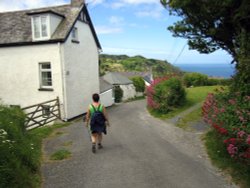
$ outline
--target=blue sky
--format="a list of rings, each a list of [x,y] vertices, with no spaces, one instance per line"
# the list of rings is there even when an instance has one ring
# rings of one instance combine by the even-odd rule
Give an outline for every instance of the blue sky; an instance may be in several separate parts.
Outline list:
[[[173,64],[196,64],[200,63],[205,64],[224,63],[229,64],[231,61],[231,57],[224,51],[220,50],[208,55],[200,54],[194,50],[189,50],[185,39],[172,37],[172,34],[167,29],[168,26],[175,22],[178,18],[169,16],[167,10],[162,7],[159,0],[86,0],[87,6],[98,37],[103,49],[102,53],[113,54],[125,54],[130,56],[137,55],[141,55],[145,57],[166,60]],[[70,0],[0,0],[0,12],[33,8],[66,4],[70,3]]]

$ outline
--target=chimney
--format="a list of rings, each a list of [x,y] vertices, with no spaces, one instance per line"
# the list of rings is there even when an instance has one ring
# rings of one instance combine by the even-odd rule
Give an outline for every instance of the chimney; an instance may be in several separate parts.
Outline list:
[[[85,0],[71,0],[71,5],[75,7],[78,7],[85,3]]]

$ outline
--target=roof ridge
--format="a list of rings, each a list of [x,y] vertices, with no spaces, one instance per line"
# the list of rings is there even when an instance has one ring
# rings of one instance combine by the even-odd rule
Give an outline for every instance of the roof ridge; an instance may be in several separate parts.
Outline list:
[[[30,9],[16,10],[8,11],[4,12],[0,12],[0,14],[16,13],[35,11],[48,10],[53,8],[68,7],[68,6],[72,7],[71,4],[65,4],[61,5],[57,5],[45,7],[36,8]]]

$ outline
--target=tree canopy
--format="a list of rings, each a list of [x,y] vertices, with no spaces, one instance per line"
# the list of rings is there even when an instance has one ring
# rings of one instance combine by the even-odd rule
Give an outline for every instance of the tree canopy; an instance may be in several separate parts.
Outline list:
[[[233,62],[236,62],[236,73],[233,80],[232,91],[240,91],[244,95],[250,95],[250,17],[250,0],[160,0],[163,5],[169,10],[170,14],[178,16],[182,19],[167,28],[177,37],[182,37],[188,39],[188,44],[191,49],[195,49],[202,53],[211,53],[220,48],[226,50],[233,58]]]
[[[239,57],[238,56],[240,50],[242,33],[244,32],[249,33],[250,29],[250,0],[161,0],[161,2],[165,7],[169,9],[170,14],[179,16],[183,19],[178,21],[168,28],[172,32],[174,36],[178,37],[182,37],[188,39],[188,44],[191,49],[195,49],[202,53],[210,53],[220,48],[225,50],[232,55],[233,59],[237,62]]]

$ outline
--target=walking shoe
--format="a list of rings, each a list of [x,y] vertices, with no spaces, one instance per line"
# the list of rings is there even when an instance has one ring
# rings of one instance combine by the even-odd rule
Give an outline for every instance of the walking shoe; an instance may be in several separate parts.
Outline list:
[[[92,145],[92,152],[95,153],[96,153],[96,149],[95,145]]]
[[[101,143],[98,144],[98,149],[102,149],[103,147]]]

